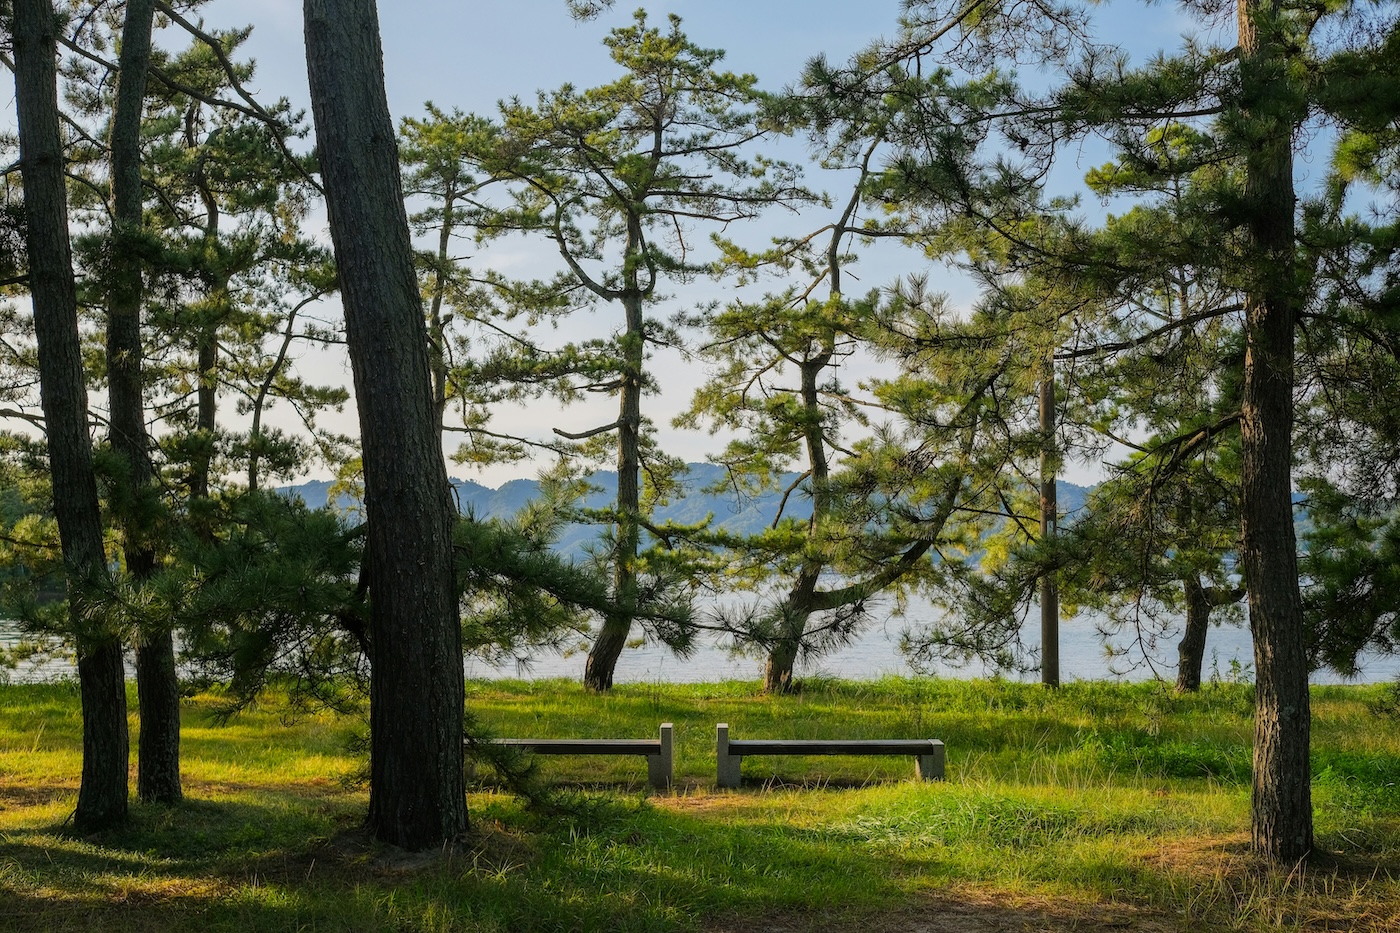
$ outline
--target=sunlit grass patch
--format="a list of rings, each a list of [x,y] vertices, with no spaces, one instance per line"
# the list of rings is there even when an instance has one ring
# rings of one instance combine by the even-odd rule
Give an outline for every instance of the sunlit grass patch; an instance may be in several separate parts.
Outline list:
[[[469,709],[493,734],[524,737],[651,737],[663,720],[676,723],[678,782],[671,794],[649,791],[641,758],[539,758],[545,780],[580,794],[587,805],[572,817],[532,811],[483,769],[469,796],[474,832],[451,851],[423,857],[377,847],[360,832],[368,791],[352,780],[362,766],[362,720],[296,713],[278,693],[224,721],[219,695],[196,695],[185,705],[184,804],[133,807],[130,826],[94,837],[75,837],[65,823],[76,798],[79,736],[75,693],[61,685],[0,689],[0,931],[133,930],[145,933],[295,930],[522,931],[877,930],[914,928],[930,912],[985,927],[1179,930],[1400,929],[1400,802],[1394,782],[1400,723],[1375,708],[1384,688],[1324,688],[1315,703],[1314,790],[1322,857],[1294,872],[1260,863],[1247,849],[1252,698],[1246,686],[1226,685],[1183,698],[1158,685],[1072,684],[1053,692],[1035,685],[891,679],[874,683],[815,682],[793,697],[760,696],[752,684],[630,685],[600,697],[568,682],[470,684]],[[714,725],[722,720],[738,738],[938,737],[949,743],[948,781],[916,782],[908,758],[787,757],[746,759],[741,790],[714,788]]]

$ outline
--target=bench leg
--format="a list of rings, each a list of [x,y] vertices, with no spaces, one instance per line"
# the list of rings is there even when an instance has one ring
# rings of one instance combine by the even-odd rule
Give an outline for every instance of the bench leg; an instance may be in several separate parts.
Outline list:
[[[728,723],[717,724],[717,786],[721,788],[738,788],[741,784],[741,756],[731,755],[729,751]]]
[[[660,747],[658,755],[647,755],[648,773],[648,780],[651,787],[658,790],[665,790],[671,788],[673,777],[673,723],[664,723],[659,727]]]
[[[945,776],[945,747],[942,741],[934,740],[929,754],[916,756],[916,776],[924,781],[937,780],[943,780]]]

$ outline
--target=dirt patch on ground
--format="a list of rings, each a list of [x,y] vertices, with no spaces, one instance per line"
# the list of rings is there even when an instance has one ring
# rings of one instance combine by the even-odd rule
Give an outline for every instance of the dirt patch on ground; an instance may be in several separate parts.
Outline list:
[[[77,783],[71,784],[52,784],[36,786],[13,786],[0,788],[0,809],[42,807],[64,798],[76,796],[79,789]]]
[[[1004,899],[977,893],[928,897],[898,909],[871,914],[849,915],[806,911],[772,914],[759,918],[720,920],[705,927],[707,933],[1014,933],[1062,933],[1067,930],[1082,933],[1187,933],[1189,927],[1168,917],[1120,905],[1092,905],[1039,898]]]

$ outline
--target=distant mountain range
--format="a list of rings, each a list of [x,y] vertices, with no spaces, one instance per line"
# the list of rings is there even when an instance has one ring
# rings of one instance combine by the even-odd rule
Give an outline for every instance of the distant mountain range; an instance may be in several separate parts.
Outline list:
[[[772,524],[782,498],[779,492],[741,501],[733,493],[719,494],[704,491],[724,478],[724,468],[711,464],[691,463],[683,480],[686,493],[656,511],[656,521],[695,524],[712,514],[717,526],[737,534],[756,533]],[[539,494],[539,482],[528,479],[511,480],[494,489],[471,480],[451,479],[451,484],[462,512],[482,519],[511,517]],[[578,558],[584,556],[586,547],[600,536],[600,526],[577,523],[565,529],[554,549],[563,555]],[[614,501],[618,480],[614,471],[600,471],[590,475],[590,483],[600,488],[583,500],[584,507],[605,508]],[[310,508],[319,508],[327,504],[331,482],[310,481],[278,490],[301,498]],[[1089,488],[1062,481],[1057,484],[1061,514],[1069,514],[1083,507]],[[789,517],[804,518],[811,514],[810,500],[795,492],[786,505]],[[354,507],[355,501],[343,498],[341,507]],[[783,478],[788,484],[798,477],[791,473]]]

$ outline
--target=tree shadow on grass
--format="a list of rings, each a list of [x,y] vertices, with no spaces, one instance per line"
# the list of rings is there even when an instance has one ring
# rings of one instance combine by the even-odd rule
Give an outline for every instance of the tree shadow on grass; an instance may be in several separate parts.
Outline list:
[[[1118,891],[1145,890],[1160,864],[1066,858],[1055,868],[1057,887],[1080,891],[1074,898],[1003,892],[993,878],[979,882],[953,863],[958,833],[1017,823],[1021,812],[972,813],[950,838],[884,845],[871,832],[906,832],[899,819],[886,828],[849,818],[820,825],[793,826],[784,807],[734,809],[723,796],[709,809],[636,805],[614,799],[589,819],[539,819],[503,797],[474,807],[474,832],[446,851],[416,856],[377,845],[357,829],[363,800],[354,794],[315,796],[254,788],[239,800],[195,800],[171,807],[136,807],[132,827],[97,837],[65,837],[52,826],[0,835],[0,931],[190,931],[374,930],[533,931],[570,930],[804,933],[933,933],[1008,929],[1181,931],[1185,923],[1117,895],[1094,902],[1107,876]],[[1008,836],[1007,846],[1035,845],[1053,865],[1057,841],[1085,830],[1074,821],[1043,825],[1035,839]],[[1246,896],[1254,888],[1242,885],[1221,895]]]
[[[337,832],[358,819],[357,802],[333,796],[316,796],[264,788],[247,788],[236,799],[214,800],[188,798],[174,805],[150,804],[133,806],[127,826],[90,835],[77,834],[68,822],[10,830],[0,836],[0,861],[22,868],[29,866],[86,873],[121,872],[123,865],[158,864],[162,873],[178,877],[201,877],[218,863],[256,856],[271,849],[304,847]]]

